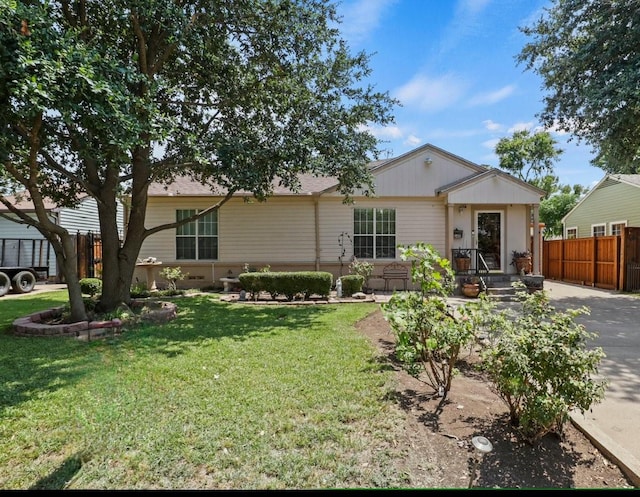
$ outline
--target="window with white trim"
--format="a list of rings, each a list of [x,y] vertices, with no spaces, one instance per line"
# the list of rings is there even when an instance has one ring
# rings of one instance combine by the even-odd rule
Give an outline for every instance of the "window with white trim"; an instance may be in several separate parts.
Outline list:
[[[626,221],[619,221],[617,222],[611,222],[610,225],[610,234],[613,235],[621,235],[624,229],[627,225]]]
[[[218,220],[217,211],[212,211],[195,221],[192,221],[176,228],[176,260],[214,260],[218,258]],[[180,221],[196,214],[196,209],[181,209],[176,211],[176,221]]]
[[[566,239],[573,239],[577,238],[578,228],[576,227],[571,227],[566,229]]]
[[[354,238],[353,242],[354,256],[360,259],[395,259],[396,255],[396,214],[395,209],[365,208],[354,208]]]
[[[592,225],[591,228],[592,235],[593,237],[604,236],[606,235],[606,225],[604,224],[598,224],[596,225]]]

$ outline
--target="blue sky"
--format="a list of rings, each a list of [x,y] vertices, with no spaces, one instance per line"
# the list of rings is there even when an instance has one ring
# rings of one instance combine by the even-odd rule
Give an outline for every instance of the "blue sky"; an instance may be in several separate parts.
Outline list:
[[[536,116],[542,109],[542,79],[536,74],[517,64],[515,58],[529,39],[519,31],[518,26],[530,25],[551,3],[546,0],[342,0],[337,9],[343,19],[340,30],[354,52],[364,51],[371,55],[370,64],[372,73],[368,81],[379,91],[387,91],[403,104],[394,111],[396,123],[384,128],[373,128],[372,132],[384,141],[385,156],[397,156],[426,143],[430,143],[473,162],[497,167],[499,161],[494,151],[497,141],[521,129],[536,131],[542,128]],[[554,166],[562,184],[591,186],[604,177],[604,172],[590,164],[591,147],[574,139],[568,142],[570,135],[550,131],[564,152]]]

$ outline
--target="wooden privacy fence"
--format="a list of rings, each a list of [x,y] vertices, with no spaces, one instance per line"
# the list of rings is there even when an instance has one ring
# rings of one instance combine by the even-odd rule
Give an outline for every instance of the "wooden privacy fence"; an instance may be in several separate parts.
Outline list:
[[[544,241],[543,252],[543,273],[546,279],[558,280],[601,288],[625,291],[640,291],[640,228],[626,227],[621,235]]]

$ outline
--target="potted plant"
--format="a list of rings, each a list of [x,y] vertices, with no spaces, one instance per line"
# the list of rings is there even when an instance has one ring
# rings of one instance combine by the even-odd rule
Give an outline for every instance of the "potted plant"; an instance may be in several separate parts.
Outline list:
[[[532,257],[531,253],[528,249],[523,251],[512,251],[512,259],[511,263],[516,269],[519,274],[528,274],[532,272]]]
[[[470,259],[471,261],[470,253],[470,249],[456,248],[458,249],[454,249],[453,255],[455,263],[455,270],[459,272],[462,271],[468,271],[470,267]]]
[[[476,276],[471,276],[462,280],[462,284],[461,291],[464,296],[474,298],[478,297],[479,293],[484,289],[482,284],[482,280]]]

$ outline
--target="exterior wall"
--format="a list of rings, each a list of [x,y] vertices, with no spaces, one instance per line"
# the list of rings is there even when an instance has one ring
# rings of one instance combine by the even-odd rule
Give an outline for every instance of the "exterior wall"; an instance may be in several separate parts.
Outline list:
[[[612,180],[607,180],[594,190],[571,212],[566,217],[564,222],[565,234],[568,227],[578,227],[577,238],[591,237],[591,225],[606,223],[606,235],[610,235],[610,223],[626,221],[628,227],[640,227],[640,188],[623,183],[619,183]]]
[[[246,203],[239,199],[233,199],[219,210],[219,259],[215,261],[187,261],[175,259],[175,230],[166,230],[146,239],[139,255],[140,259],[154,257],[164,265],[179,266],[190,277],[181,284],[189,287],[195,284],[220,286],[219,279],[229,274],[236,275],[242,271],[245,263],[257,269],[269,265],[272,270],[315,270],[317,266],[322,270],[332,272],[335,278],[348,273],[348,266],[353,255],[353,248],[349,241],[353,236],[353,208],[358,207],[396,208],[396,243],[406,245],[420,241],[430,243],[444,255],[445,239],[444,205],[442,199],[357,199],[355,205],[345,205],[338,197],[322,197],[318,198],[319,240],[319,260],[316,262],[315,197],[270,198],[266,203]],[[202,209],[209,205],[206,198],[153,198],[149,199],[146,226],[150,227],[175,220],[175,209]],[[345,232],[345,255],[341,266],[339,238]],[[145,281],[145,269],[137,268],[134,280]],[[394,261],[386,259],[374,261],[380,274],[383,266]]]
[[[273,197],[264,202],[244,202],[241,198],[233,199],[221,207],[218,213],[218,261],[196,261],[176,260],[175,245],[175,230],[166,230],[149,237],[142,246],[139,258],[154,257],[166,265],[179,266],[193,279],[197,279],[204,285],[217,284],[220,277],[227,277],[230,271],[234,276],[242,272],[245,264],[259,269],[267,265],[273,270],[290,270],[313,269],[315,265],[315,220],[314,199],[310,197]],[[210,197],[187,197],[183,198],[151,197],[148,206],[146,224],[147,228],[174,221],[176,209],[205,209],[215,200]],[[144,270],[138,269],[135,276],[144,282]]]
[[[61,209],[59,216],[59,224],[73,234],[78,232],[83,233],[93,232],[94,233],[100,233],[100,227],[97,206],[95,199],[91,198],[85,198],[76,209]],[[123,205],[118,203],[117,220],[121,237],[123,236],[124,220]]]
[[[496,175],[487,177],[480,181],[471,184],[467,186],[462,186],[449,193],[448,198],[449,203],[458,204],[538,204],[540,201],[540,195],[527,189],[524,185],[519,185],[497,174]]]
[[[436,188],[457,181],[474,173],[473,169],[462,166],[459,162],[443,154],[439,154],[431,150],[427,150],[410,158],[406,161],[384,170],[376,176],[376,194],[380,196],[409,196],[434,197]],[[429,165],[424,162],[428,156],[432,160]]]

